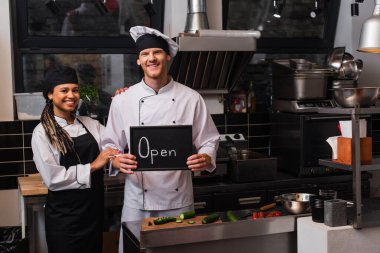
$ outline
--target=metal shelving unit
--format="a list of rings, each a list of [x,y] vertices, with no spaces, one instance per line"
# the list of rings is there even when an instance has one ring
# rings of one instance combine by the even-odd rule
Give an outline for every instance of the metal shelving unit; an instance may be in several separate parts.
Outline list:
[[[373,159],[372,164],[370,165],[360,165],[360,144],[359,125],[360,115],[367,114],[380,114],[380,108],[375,107],[363,108],[358,107],[352,108],[338,108],[319,108],[317,113],[334,114],[340,114],[351,115],[352,127],[352,164],[348,165],[337,163],[330,160],[320,159],[319,163],[326,166],[343,170],[352,171],[353,175],[353,200],[354,204],[353,209],[353,227],[357,229],[365,227],[376,226],[380,225],[380,219],[378,218],[380,214],[380,199],[374,198],[363,201],[362,199],[361,186],[361,171],[369,171],[380,170],[380,159]]]

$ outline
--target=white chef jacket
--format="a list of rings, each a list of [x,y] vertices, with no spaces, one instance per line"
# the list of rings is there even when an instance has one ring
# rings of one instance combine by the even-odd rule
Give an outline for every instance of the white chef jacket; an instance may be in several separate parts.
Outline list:
[[[91,188],[91,172],[90,163],[86,164],[79,164],[71,166],[67,169],[63,166],[60,165],[60,153],[49,141],[45,131],[41,123],[34,128],[32,140],[33,159],[36,165],[37,169],[41,175],[44,182],[49,189],[53,191],[72,189],[87,188]],[[85,116],[77,116],[73,124],[68,124],[65,119],[56,116],[55,118],[60,126],[64,128],[68,132],[71,137],[77,137],[86,133],[86,131],[82,124],[76,119],[78,119],[86,126],[88,130],[93,136],[97,142],[100,149],[100,143],[102,134],[105,128],[98,121]]]
[[[111,147],[123,150],[130,145],[130,126],[184,125],[192,125],[192,142],[198,153],[207,153],[213,161],[208,171],[215,169],[216,150],[217,150],[220,136],[200,94],[186,86],[172,80],[157,93],[142,80],[121,94],[114,97],[111,105],[104,138],[103,147]],[[193,194],[191,170],[175,170],[173,171],[156,171],[136,172],[125,176],[125,183],[124,206],[145,210],[165,210],[185,207],[193,204]]]

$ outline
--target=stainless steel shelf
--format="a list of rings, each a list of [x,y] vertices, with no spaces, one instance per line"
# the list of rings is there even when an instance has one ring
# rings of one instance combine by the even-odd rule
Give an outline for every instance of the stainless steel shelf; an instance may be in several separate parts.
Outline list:
[[[379,159],[373,159],[373,163],[370,165],[360,165],[360,148],[359,123],[360,115],[367,114],[376,114],[380,113],[380,107],[376,107],[362,108],[358,107],[352,108],[343,108],[337,107],[335,108],[318,108],[318,113],[331,114],[345,114],[351,116],[352,128],[352,165],[339,164],[330,160],[319,159],[319,164],[343,170],[351,171],[353,176],[353,203],[354,201],[353,210],[353,227],[357,229],[365,227],[380,225],[379,219],[378,218],[380,214],[380,200],[376,205],[371,203],[367,204],[366,200],[362,200],[361,183],[361,171],[369,171],[380,170],[380,163]]]
[[[360,108],[348,108],[336,107],[334,108],[318,108],[318,113],[333,114],[348,114],[350,115],[354,113],[357,114],[380,114],[380,107],[376,107]]]
[[[352,171],[352,166],[336,162],[331,160],[325,159],[319,159],[319,164],[322,165],[333,168],[340,169],[348,171]],[[372,171],[379,170],[380,168],[380,158],[375,158],[372,160],[372,164],[368,165],[361,165],[360,167],[360,171]]]

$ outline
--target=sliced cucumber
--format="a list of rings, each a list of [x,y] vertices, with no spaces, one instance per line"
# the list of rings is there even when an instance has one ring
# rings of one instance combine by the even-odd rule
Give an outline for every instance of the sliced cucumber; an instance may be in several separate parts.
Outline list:
[[[190,220],[189,219],[188,224],[195,224],[195,221],[194,220]]]
[[[180,219],[184,220],[187,219],[195,217],[196,215],[195,211],[189,211],[187,212],[181,213],[180,215]]]

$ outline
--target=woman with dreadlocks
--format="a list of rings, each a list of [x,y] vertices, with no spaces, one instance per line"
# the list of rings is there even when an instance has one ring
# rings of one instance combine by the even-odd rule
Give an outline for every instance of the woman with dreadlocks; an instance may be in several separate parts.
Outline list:
[[[102,234],[104,197],[103,178],[103,168],[108,162],[110,157],[116,154],[116,150],[108,149],[100,152],[100,143],[104,127],[97,121],[85,116],[76,116],[76,111],[80,98],[77,76],[74,69],[67,67],[61,67],[48,72],[45,78],[43,94],[46,100],[46,104],[41,116],[41,121],[34,130],[32,140],[33,159],[48,189],[48,193],[45,208],[45,226],[48,249],[49,253],[68,252],[72,253],[95,252],[102,252]]]

